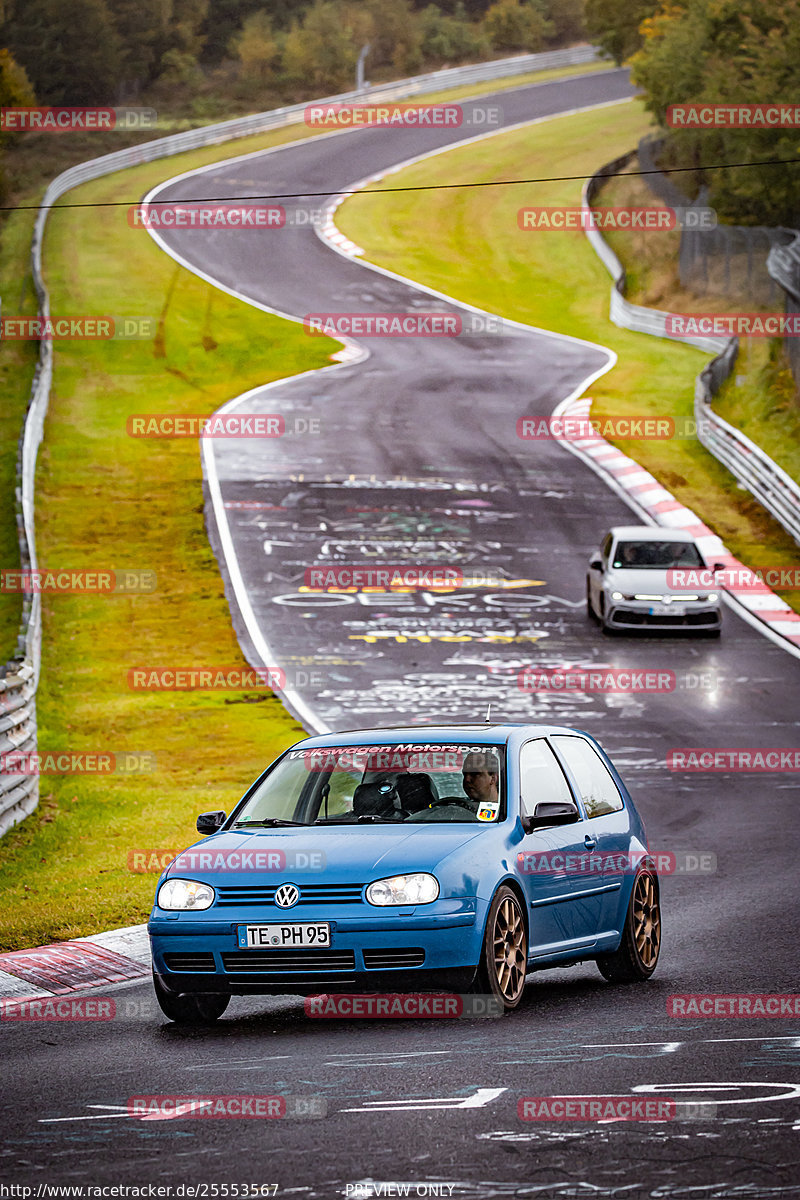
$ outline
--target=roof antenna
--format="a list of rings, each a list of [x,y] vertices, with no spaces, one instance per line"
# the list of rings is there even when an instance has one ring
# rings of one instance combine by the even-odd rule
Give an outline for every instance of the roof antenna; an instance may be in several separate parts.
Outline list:
[[[489,702],[487,708],[485,719],[485,724],[489,724],[491,720],[491,714],[492,702]]]

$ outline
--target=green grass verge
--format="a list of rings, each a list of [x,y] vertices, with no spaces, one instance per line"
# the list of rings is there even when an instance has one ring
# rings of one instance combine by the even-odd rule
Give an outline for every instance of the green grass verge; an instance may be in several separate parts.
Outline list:
[[[616,328],[608,319],[610,278],[581,232],[530,232],[518,228],[517,211],[524,205],[579,205],[581,182],[577,181],[385,194],[381,182],[352,197],[337,211],[337,226],[366,251],[366,259],[508,318],[603,343],[619,355],[616,367],[592,385],[593,416],[627,416],[693,418],[694,379],[709,357],[693,348]],[[588,176],[601,165],[626,152],[649,130],[649,119],[638,102],[627,102],[497,135],[425,160],[387,178],[385,187],[436,185],[459,180],[488,181],[518,177]],[[733,552],[746,563],[790,565],[796,561],[796,544],[756,501],[744,494],[734,479],[696,440],[676,439],[665,441],[615,441],[715,530]],[[786,601],[800,608],[798,595],[786,592]]]
[[[18,557],[14,502],[16,445],[30,390],[36,358],[36,345],[28,342],[4,342],[0,356],[0,566],[17,567]],[[18,139],[4,151],[6,170],[12,185],[12,200],[20,205],[37,205],[45,186],[55,175],[80,161],[143,140],[141,135],[123,132],[106,134],[38,135]],[[3,220],[0,226],[0,299],[4,315],[31,315],[37,310],[29,269],[30,240],[35,216],[34,209],[20,207]],[[300,124],[268,134],[237,140],[219,147],[164,160],[145,176],[151,184],[173,173],[309,136],[318,136],[318,132]],[[453,88],[418,97],[420,103],[452,101],[581,74],[613,69],[613,64],[601,63],[578,67],[557,68],[466,87]],[[6,661],[14,651],[21,616],[20,596],[0,593],[0,664]],[[134,172],[126,172],[120,177],[126,181],[122,191],[123,198],[135,200],[146,190],[144,185],[133,187]],[[163,136],[175,122],[163,113],[155,137]],[[71,193],[63,202],[75,199]]]
[[[16,459],[18,441],[25,415],[37,356],[35,343],[3,340],[0,344],[0,567],[14,569],[20,564],[15,513]],[[29,253],[34,213],[17,213],[3,227],[0,236],[0,298],[3,315],[31,315],[37,312],[29,266]],[[14,652],[21,619],[22,595],[0,591],[0,663],[5,663]]]
[[[734,374],[723,386],[714,403],[715,411],[757,443],[796,481],[800,481],[800,397],[778,340],[740,339],[740,350]],[[728,292],[708,290],[698,295],[681,286],[678,272],[679,232],[671,232],[656,238],[645,233],[613,232],[607,239],[627,269],[626,295],[635,303],[682,312],[767,311],[749,297],[743,263],[733,265],[734,285]],[[604,205],[652,205],[657,202],[643,179],[624,175],[604,186],[600,198]],[[630,166],[635,169],[639,164],[635,159]]]
[[[269,316],[222,293],[171,262],[142,230],[129,230],[123,208],[87,208],[52,214],[44,255],[53,312],[159,316],[160,336],[154,341],[57,343],[55,380],[37,477],[37,539],[41,562],[62,567],[148,568],[157,574],[158,591],[135,597],[47,597],[44,604],[43,667],[38,706],[40,750],[146,751],[155,757],[155,770],[139,775],[42,777],[40,809],[0,840],[1,946],[8,949],[69,938],[144,919],[152,902],[154,876],[130,874],[127,853],[136,848],[180,848],[195,840],[194,819],[199,810],[229,807],[265,764],[304,732],[272,694],[138,693],[128,689],[125,671],[133,665],[242,664],[219,574],[204,528],[199,448],[196,440],[148,441],[126,436],[126,417],[137,412],[205,413],[258,383],[326,364],[339,343],[307,336],[300,325]],[[138,197],[163,176],[222,156],[218,149],[124,172],[80,188],[69,198],[96,203]],[[297,130],[259,139],[261,145],[288,140]]]

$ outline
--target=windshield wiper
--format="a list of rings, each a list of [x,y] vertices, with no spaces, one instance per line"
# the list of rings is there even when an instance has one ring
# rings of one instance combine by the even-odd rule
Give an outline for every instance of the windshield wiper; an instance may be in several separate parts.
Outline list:
[[[393,818],[371,814],[360,814],[356,815],[351,813],[343,816],[325,818],[321,818],[314,821],[312,825],[317,825],[365,823],[397,824],[401,822]]]
[[[249,827],[279,827],[292,826],[307,827],[306,823],[275,818],[267,818],[258,820],[248,820],[237,822],[232,828]]]

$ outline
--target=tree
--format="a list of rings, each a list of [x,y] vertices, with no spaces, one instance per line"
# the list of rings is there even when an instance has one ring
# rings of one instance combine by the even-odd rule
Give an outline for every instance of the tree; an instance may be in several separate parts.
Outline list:
[[[240,31],[231,41],[231,51],[238,58],[243,78],[264,84],[279,53],[279,48],[273,34],[271,21],[268,13],[261,8],[246,18]]]
[[[296,21],[287,34],[284,47],[283,65],[289,79],[317,91],[337,91],[352,87],[355,76],[355,68],[365,31],[363,26],[358,32],[354,27],[354,15],[334,0],[316,0],[302,23]]]
[[[120,41],[104,0],[71,0],[69,7],[58,0],[31,0],[17,5],[7,25],[8,42],[15,58],[25,69],[41,102],[51,104],[103,105],[114,99],[120,68]]]
[[[392,0],[391,4],[383,0],[366,0],[365,8],[369,16],[369,34],[367,39],[371,47],[367,62],[370,68],[389,66],[399,75],[408,74],[418,70],[422,62],[421,49],[422,38],[419,21],[408,0]]]
[[[204,24],[209,10],[209,0],[164,0],[167,17],[165,24],[166,33],[164,51],[176,49],[182,54],[189,55],[196,59],[200,57],[204,44]]]
[[[119,57],[120,73],[116,94],[122,99],[130,95],[136,96],[154,77],[167,32],[165,7],[162,0],[114,0],[112,16],[120,47]]]
[[[544,7],[545,14],[552,27],[552,32],[546,39],[548,44],[563,45],[585,40],[587,35],[583,19],[584,0],[547,0]]]
[[[483,26],[494,50],[501,52],[535,52],[541,50],[545,38],[552,34],[552,26],[547,20],[539,0],[498,0],[488,10],[483,21]]]
[[[639,30],[642,21],[653,14],[658,7],[658,0],[585,0],[584,15],[586,31],[590,39],[594,42],[619,65],[628,59],[643,43]]]
[[[18,64],[8,49],[0,49],[0,107],[27,107],[35,105],[36,100],[33,88],[23,67]],[[4,140],[9,135],[1,134],[0,140]]]
[[[436,4],[429,4],[420,15],[421,51],[425,60],[443,63],[454,63],[479,60],[488,56],[491,51],[489,41],[481,27],[468,20],[464,4],[458,3],[452,15],[444,14]]]
[[[674,104],[756,104],[790,102],[800,93],[800,36],[796,0],[714,0],[686,0],[681,7],[664,4],[655,15],[643,23],[643,44],[632,60],[632,78],[645,91],[646,105],[663,127],[668,107]],[[726,219],[745,224],[782,224],[793,227],[800,224],[800,164],[790,162],[769,167],[745,166],[707,172],[711,203]],[[713,163],[755,163],[760,160],[797,159],[799,144],[797,130],[760,128],[669,130],[668,157],[673,165],[701,167]]]

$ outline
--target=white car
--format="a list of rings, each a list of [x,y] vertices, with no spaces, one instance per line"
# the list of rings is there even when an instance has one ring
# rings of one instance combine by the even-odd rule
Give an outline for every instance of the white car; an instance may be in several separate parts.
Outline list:
[[[680,531],[646,526],[619,526],[608,531],[599,551],[592,555],[587,574],[587,614],[599,621],[604,632],[615,630],[635,630],[644,627],[681,631],[696,631],[718,636],[721,628],[721,588],[714,585],[714,575],[725,568],[723,563],[707,564],[694,538]],[[681,582],[688,578],[689,586]]]

